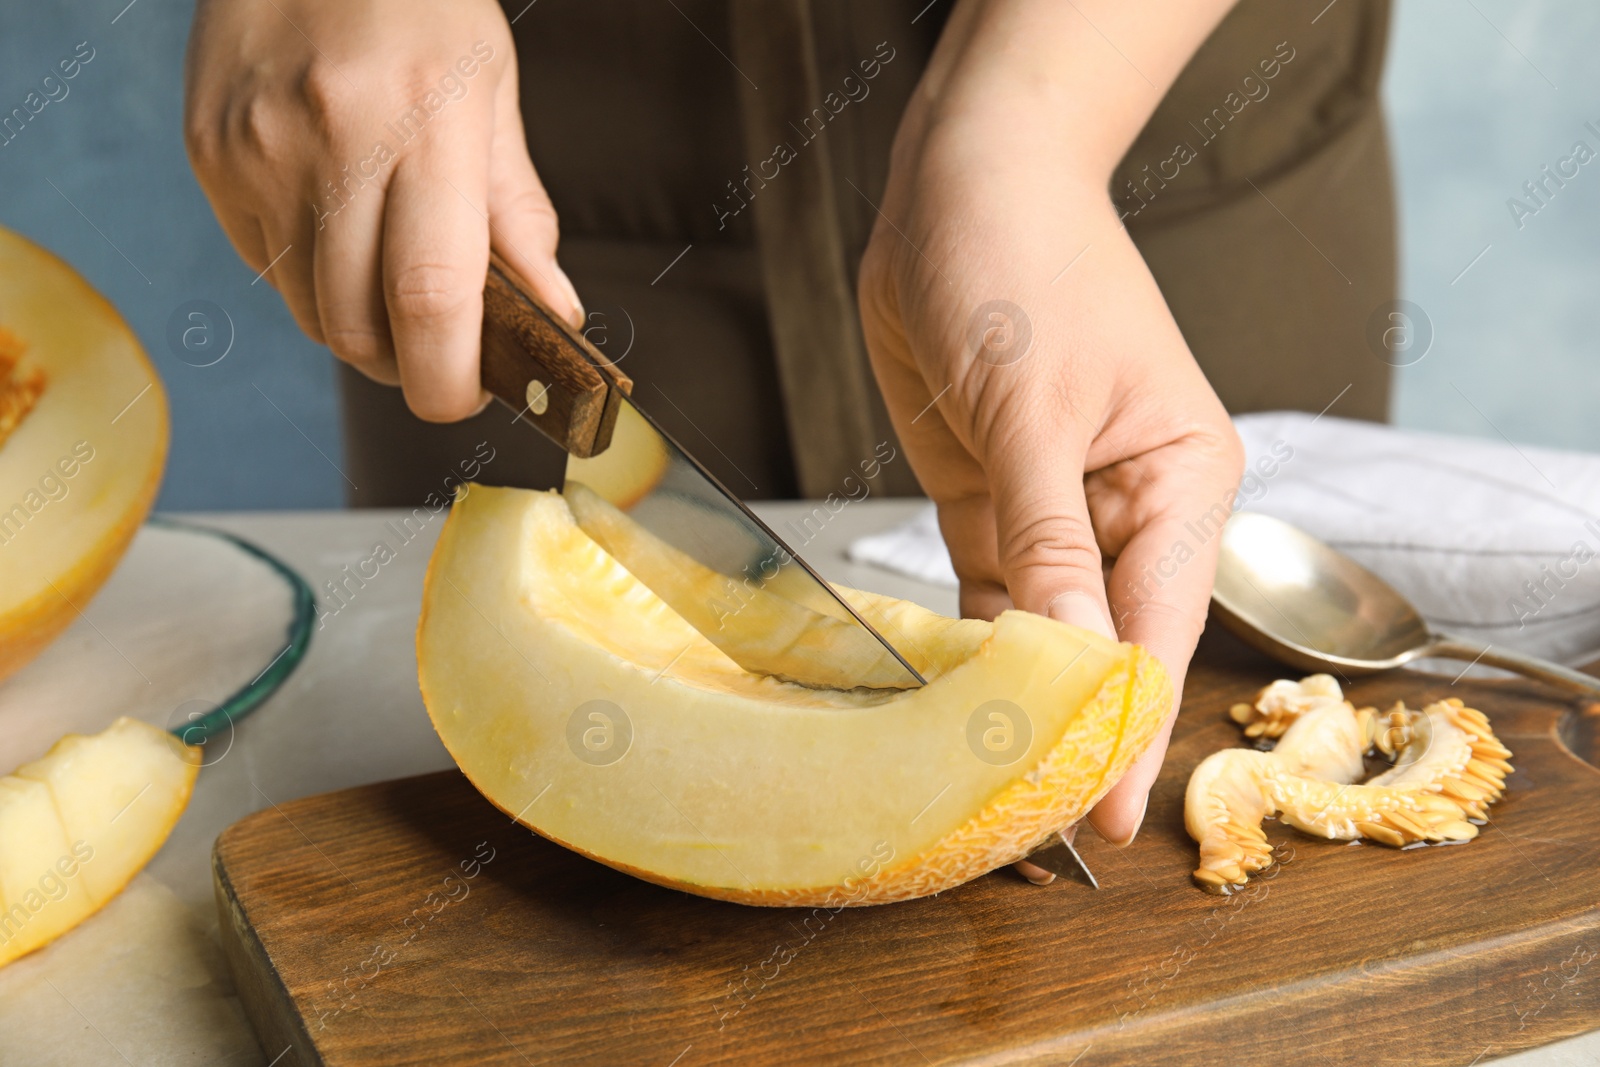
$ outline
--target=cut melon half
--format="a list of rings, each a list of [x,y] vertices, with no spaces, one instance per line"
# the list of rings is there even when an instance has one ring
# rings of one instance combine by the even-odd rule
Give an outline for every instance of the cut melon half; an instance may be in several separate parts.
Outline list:
[[[65,263],[19,236],[0,227],[0,678],[8,676],[39,652],[81,612],[120,559],[153,502],[159,486],[168,443],[168,408],[161,382],[131,331],[112,306]]]
[[[99,734],[63,736],[45,756],[0,779],[0,966],[45,944],[74,927],[113,898],[155,855],[186,807],[200,767],[200,753],[159,728],[124,717]]]
[[[1089,811],[1155,737],[1172,703],[1168,676],[1149,652],[1035,615],[1011,610],[992,622],[947,619],[909,603],[845,589],[840,592],[898,646],[929,683],[916,690],[816,690],[744,672],[581,531],[560,494],[471,486],[455,505],[430,563],[418,633],[419,682],[433,724],[460,768],[492,803],[547,838],[642,879],[710,897],[759,905],[838,906],[887,902],[941,892],[1022,857]]]

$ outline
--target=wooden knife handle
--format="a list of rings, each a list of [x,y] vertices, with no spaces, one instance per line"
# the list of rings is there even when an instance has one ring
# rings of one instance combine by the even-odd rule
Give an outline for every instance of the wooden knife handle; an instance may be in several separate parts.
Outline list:
[[[609,447],[622,395],[631,392],[632,380],[537,299],[523,280],[499,255],[492,253],[483,295],[484,310],[481,343],[481,380],[484,387],[572,455],[587,459]]]

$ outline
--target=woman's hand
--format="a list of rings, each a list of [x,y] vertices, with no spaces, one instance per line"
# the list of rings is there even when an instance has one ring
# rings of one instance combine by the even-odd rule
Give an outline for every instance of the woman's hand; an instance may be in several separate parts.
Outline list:
[[[957,9],[897,136],[888,187],[860,274],[860,304],[873,366],[909,460],[933,501],[960,580],[962,613],[987,619],[1012,605],[1143,645],[1163,661],[1178,691],[1205,619],[1218,548],[1216,535],[1242,472],[1242,449],[1224,410],[1194,361],[1144,262],[1114,213],[1106,188],[1108,176],[1160,96],[1086,21],[1116,38],[1163,91],[1224,10],[1142,13],[1140,5],[1042,4],[1029,0],[971,0]],[[1115,843],[1132,840],[1166,748],[1171,718],[1158,739],[1088,817],[1102,835]]]
[[[582,322],[576,293],[556,263],[557,219],[528,157],[519,110],[515,53],[507,20],[494,0],[388,0],[200,0],[187,57],[186,142],[196,175],[237,252],[281,293],[304,331],[373,379],[402,385],[411,410],[424,419],[446,422],[470,415],[486,401],[478,376],[481,298],[491,243],[555,311]]]

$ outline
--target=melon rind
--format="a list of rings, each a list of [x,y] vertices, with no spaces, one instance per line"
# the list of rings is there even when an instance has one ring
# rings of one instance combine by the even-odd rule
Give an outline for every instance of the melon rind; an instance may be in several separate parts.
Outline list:
[[[419,682],[434,727],[464,773],[499,808],[547,838],[639,878],[706,896],[759,905],[832,906],[881,903],[936,893],[1020,858],[1092,808],[1156,736],[1172,703],[1168,676],[1148,652],[1036,615],[1010,610],[992,622],[947,619],[908,603],[842,589],[856,608],[887,631],[929,684],[905,692],[814,690],[744,673],[583,533],[558,494],[472,486],[455,506],[430,563],[418,633]],[[1032,727],[1032,742],[1015,762],[999,767],[980,759],[969,742],[969,723],[978,708],[997,698],[1021,707]],[[594,699],[621,707],[632,727],[632,744],[617,761],[598,765],[578,758],[568,741],[568,721]]]
[[[0,227],[0,323],[26,345],[25,358],[45,370],[46,385],[36,404],[0,447],[0,537],[0,680],[21,668],[78,618],[120,560],[158,495],[169,441],[168,403],[160,379],[130,328],[113,307],[65,262],[19,235]],[[76,473],[63,478],[62,464]]]
[[[97,734],[63,736],[45,755],[0,778],[0,966],[41,947],[68,932],[115,898],[161,848],[189,802],[200,768],[201,753],[160,728],[124,716]]]

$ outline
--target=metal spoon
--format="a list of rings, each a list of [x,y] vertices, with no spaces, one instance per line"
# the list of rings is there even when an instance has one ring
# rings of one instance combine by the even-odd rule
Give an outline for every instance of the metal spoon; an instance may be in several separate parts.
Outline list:
[[[1362,675],[1392,669],[1422,657],[1444,657],[1502,668],[1576,692],[1600,697],[1600,679],[1541,659],[1431,630],[1414,607],[1389,584],[1351,559],[1290,524],[1259,513],[1238,512],[1224,526],[1212,602],[1223,625],[1251,646],[1298,669]]]

